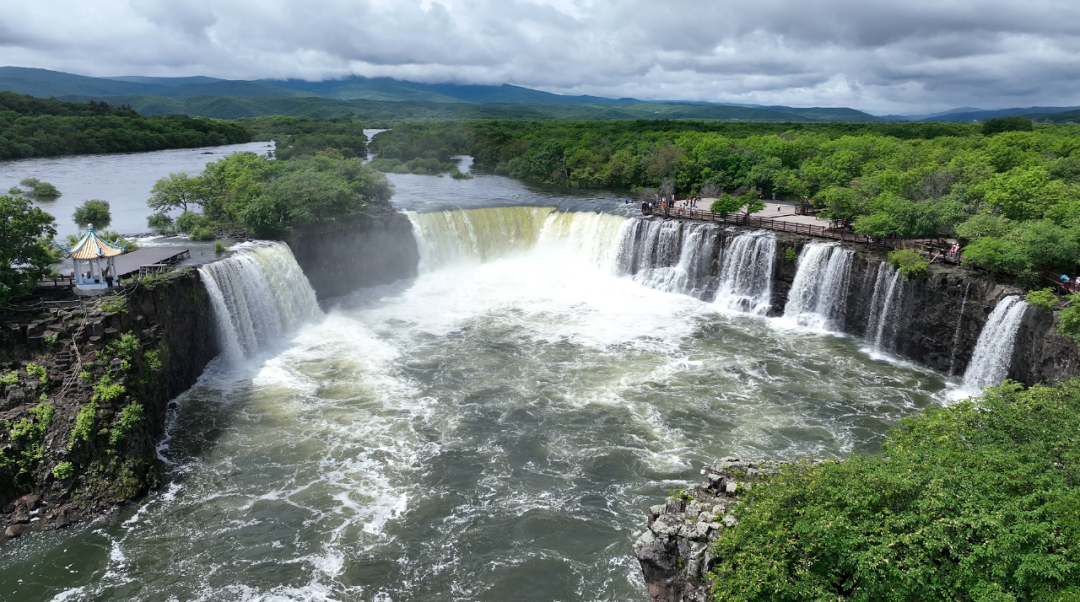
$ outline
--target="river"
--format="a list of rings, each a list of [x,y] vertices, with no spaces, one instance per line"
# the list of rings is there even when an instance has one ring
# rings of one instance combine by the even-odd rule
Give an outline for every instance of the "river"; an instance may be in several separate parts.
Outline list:
[[[147,218],[152,212],[146,204],[154,184],[171,173],[183,172],[194,175],[202,172],[206,164],[237,152],[252,152],[263,154],[273,149],[273,143],[253,142],[234,145],[135,153],[71,156],[0,161],[0,194],[4,194],[28,176],[51,183],[60,190],[61,196],[53,200],[37,199],[34,203],[55,217],[59,240],[86,228],[86,224],[75,224],[72,216],[75,208],[91,198],[109,201],[112,220],[107,229],[128,235],[148,233]]]
[[[902,417],[945,402],[953,384],[932,371],[865,352],[863,342],[778,320],[745,314],[619,275],[617,266],[627,209],[617,193],[538,189],[498,176],[479,174],[471,180],[393,174],[396,206],[411,212],[423,262],[418,278],[329,301],[299,330],[234,364],[216,359],[198,385],[181,397],[160,452],[171,468],[171,481],[162,491],[100,523],[30,537],[7,546],[0,560],[0,598],[7,600],[484,601],[647,600],[630,546],[643,527],[644,512],[674,490],[700,480],[699,465],[725,455],[777,460],[876,452],[886,430]]]

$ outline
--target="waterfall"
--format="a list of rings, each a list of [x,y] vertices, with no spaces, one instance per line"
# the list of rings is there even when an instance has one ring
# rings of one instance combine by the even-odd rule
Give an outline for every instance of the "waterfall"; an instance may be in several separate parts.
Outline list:
[[[223,260],[207,264],[199,268],[203,283],[209,293],[217,327],[217,337],[223,353],[229,361],[234,362],[254,355],[267,343],[281,337],[308,321],[317,317],[320,313],[315,294],[288,246],[280,242],[243,245],[237,252]]]
[[[628,219],[617,215],[587,212],[554,212],[547,217],[539,236],[538,245],[563,244],[568,246],[575,255],[584,259],[591,265],[607,270],[613,270],[619,248],[618,244],[623,228],[627,225]]]
[[[421,271],[427,272],[458,263],[485,263],[511,254],[538,249],[566,250],[591,265],[630,278],[647,287],[715,302],[722,308],[761,314],[767,313],[771,305],[773,269],[776,249],[775,236],[764,231],[741,233],[728,238],[725,248],[719,248],[724,241],[716,224],[657,219],[627,219],[617,215],[588,212],[561,212],[549,207],[500,207],[491,208],[408,214],[421,255]]]
[[[957,350],[959,346],[963,321],[964,314],[966,307],[966,303],[971,285],[971,281],[967,281],[961,302],[959,314],[956,327],[954,331],[951,348],[949,370],[948,374],[951,376],[955,374],[955,363]]]
[[[784,317],[796,321],[799,325],[828,330],[839,330],[844,316],[849,276],[853,253],[835,244],[825,243],[810,243],[805,246],[799,257],[797,271],[784,312]]]
[[[989,317],[981,332],[971,359],[963,378],[964,388],[973,391],[980,391],[985,388],[1002,384],[1008,375],[1011,365],[1016,336],[1028,304],[1018,296],[1010,296],[1001,299]]]
[[[482,263],[513,253],[531,249],[536,243],[547,219],[556,210],[551,207],[500,207],[491,208],[436,212],[419,214],[409,213],[421,255],[421,271],[429,271],[457,263]]]
[[[893,267],[882,261],[878,267],[865,336],[868,340],[872,341],[875,348],[881,350],[892,350],[895,346],[896,335],[901,324],[897,315],[901,309],[904,284],[903,276]]]
[[[776,241],[773,235],[765,231],[755,231],[740,234],[730,239],[724,251],[715,303],[725,309],[734,310],[763,315],[770,310],[772,298],[772,280],[776,249]]]
[[[713,224],[683,222],[678,220],[632,219],[621,229],[615,268],[617,274],[630,276],[636,281],[648,287],[663,291],[684,294],[701,299],[709,299],[713,293],[714,279],[710,278],[710,268],[720,240],[718,227]]]

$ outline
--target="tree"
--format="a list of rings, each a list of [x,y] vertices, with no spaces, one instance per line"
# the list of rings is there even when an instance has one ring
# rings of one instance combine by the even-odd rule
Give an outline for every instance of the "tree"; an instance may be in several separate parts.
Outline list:
[[[1010,117],[991,118],[984,122],[982,130],[984,135],[988,136],[1003,132],[1014,131],[1033,131],[1033,123],[1029,118],[1021,116],[1008,116]]]
[[[158,212],[180,209],[185,212],[189,211],[189,205],[203,206],[207,192],[205,184],[201,177],[190,177],[184,172],[172,174],[157,181],[152,189],[152,196],[147,202],[148,206]]]
[[[963,255],[965,262],[970,262],[983,267],[994,273],[1015,273],[1029,267],[1029,260],[1023,248],[1018,244],[1010,240],[993,237],[982,237],[963,248]]]
[[[77,207],[73,214],[73,220],[80,226],[90,224],[103,228],[109,225],[111,221],[110,205],[106,200],[87,200],[84,204]]]
[[[33,205],[29,200],[0,195],[0,303],[5,303],[28,294],[36,283],[49,271],[54,259],[46,245],[57,234],[52,225],[53,217]]]
[[[718,214],[725,218],[730,213],[734,213],[741,209],[746,203],[742,197],[735,197],[726,193],[721,195],[710,205],[710,212],[714,214]]]

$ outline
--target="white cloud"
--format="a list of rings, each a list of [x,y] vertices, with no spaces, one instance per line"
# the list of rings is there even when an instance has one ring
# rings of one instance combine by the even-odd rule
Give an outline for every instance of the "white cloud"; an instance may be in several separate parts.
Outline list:
[[[512,83],[556,92],[768,104],[849,106],[876,111],[914,111],[970,105],[992,108],[1030,104],[1080,104],[1080,3],[1057,0],[914,0],[887,3],[858,0],[649,1],[643,0],[295,0],[42,0],[33,3],[9,2],[0,7],[0,62],[94,75],[204,75],[242,79],[289,77],[316,79],[349,75],[387,76],[431,82]]]

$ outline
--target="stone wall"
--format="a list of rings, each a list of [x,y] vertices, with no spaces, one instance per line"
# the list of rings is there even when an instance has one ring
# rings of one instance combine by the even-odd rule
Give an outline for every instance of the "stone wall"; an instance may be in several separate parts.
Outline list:
[[[284,237],[318,297],[322,299],[348,294],[360,288],[386,284],[416,275],[419,261],[419,252],[412,231],[412,224],[405,215],[396,212],[352,220],[344,220],[330,224],[322,224],[316,228],[295,231]]]

